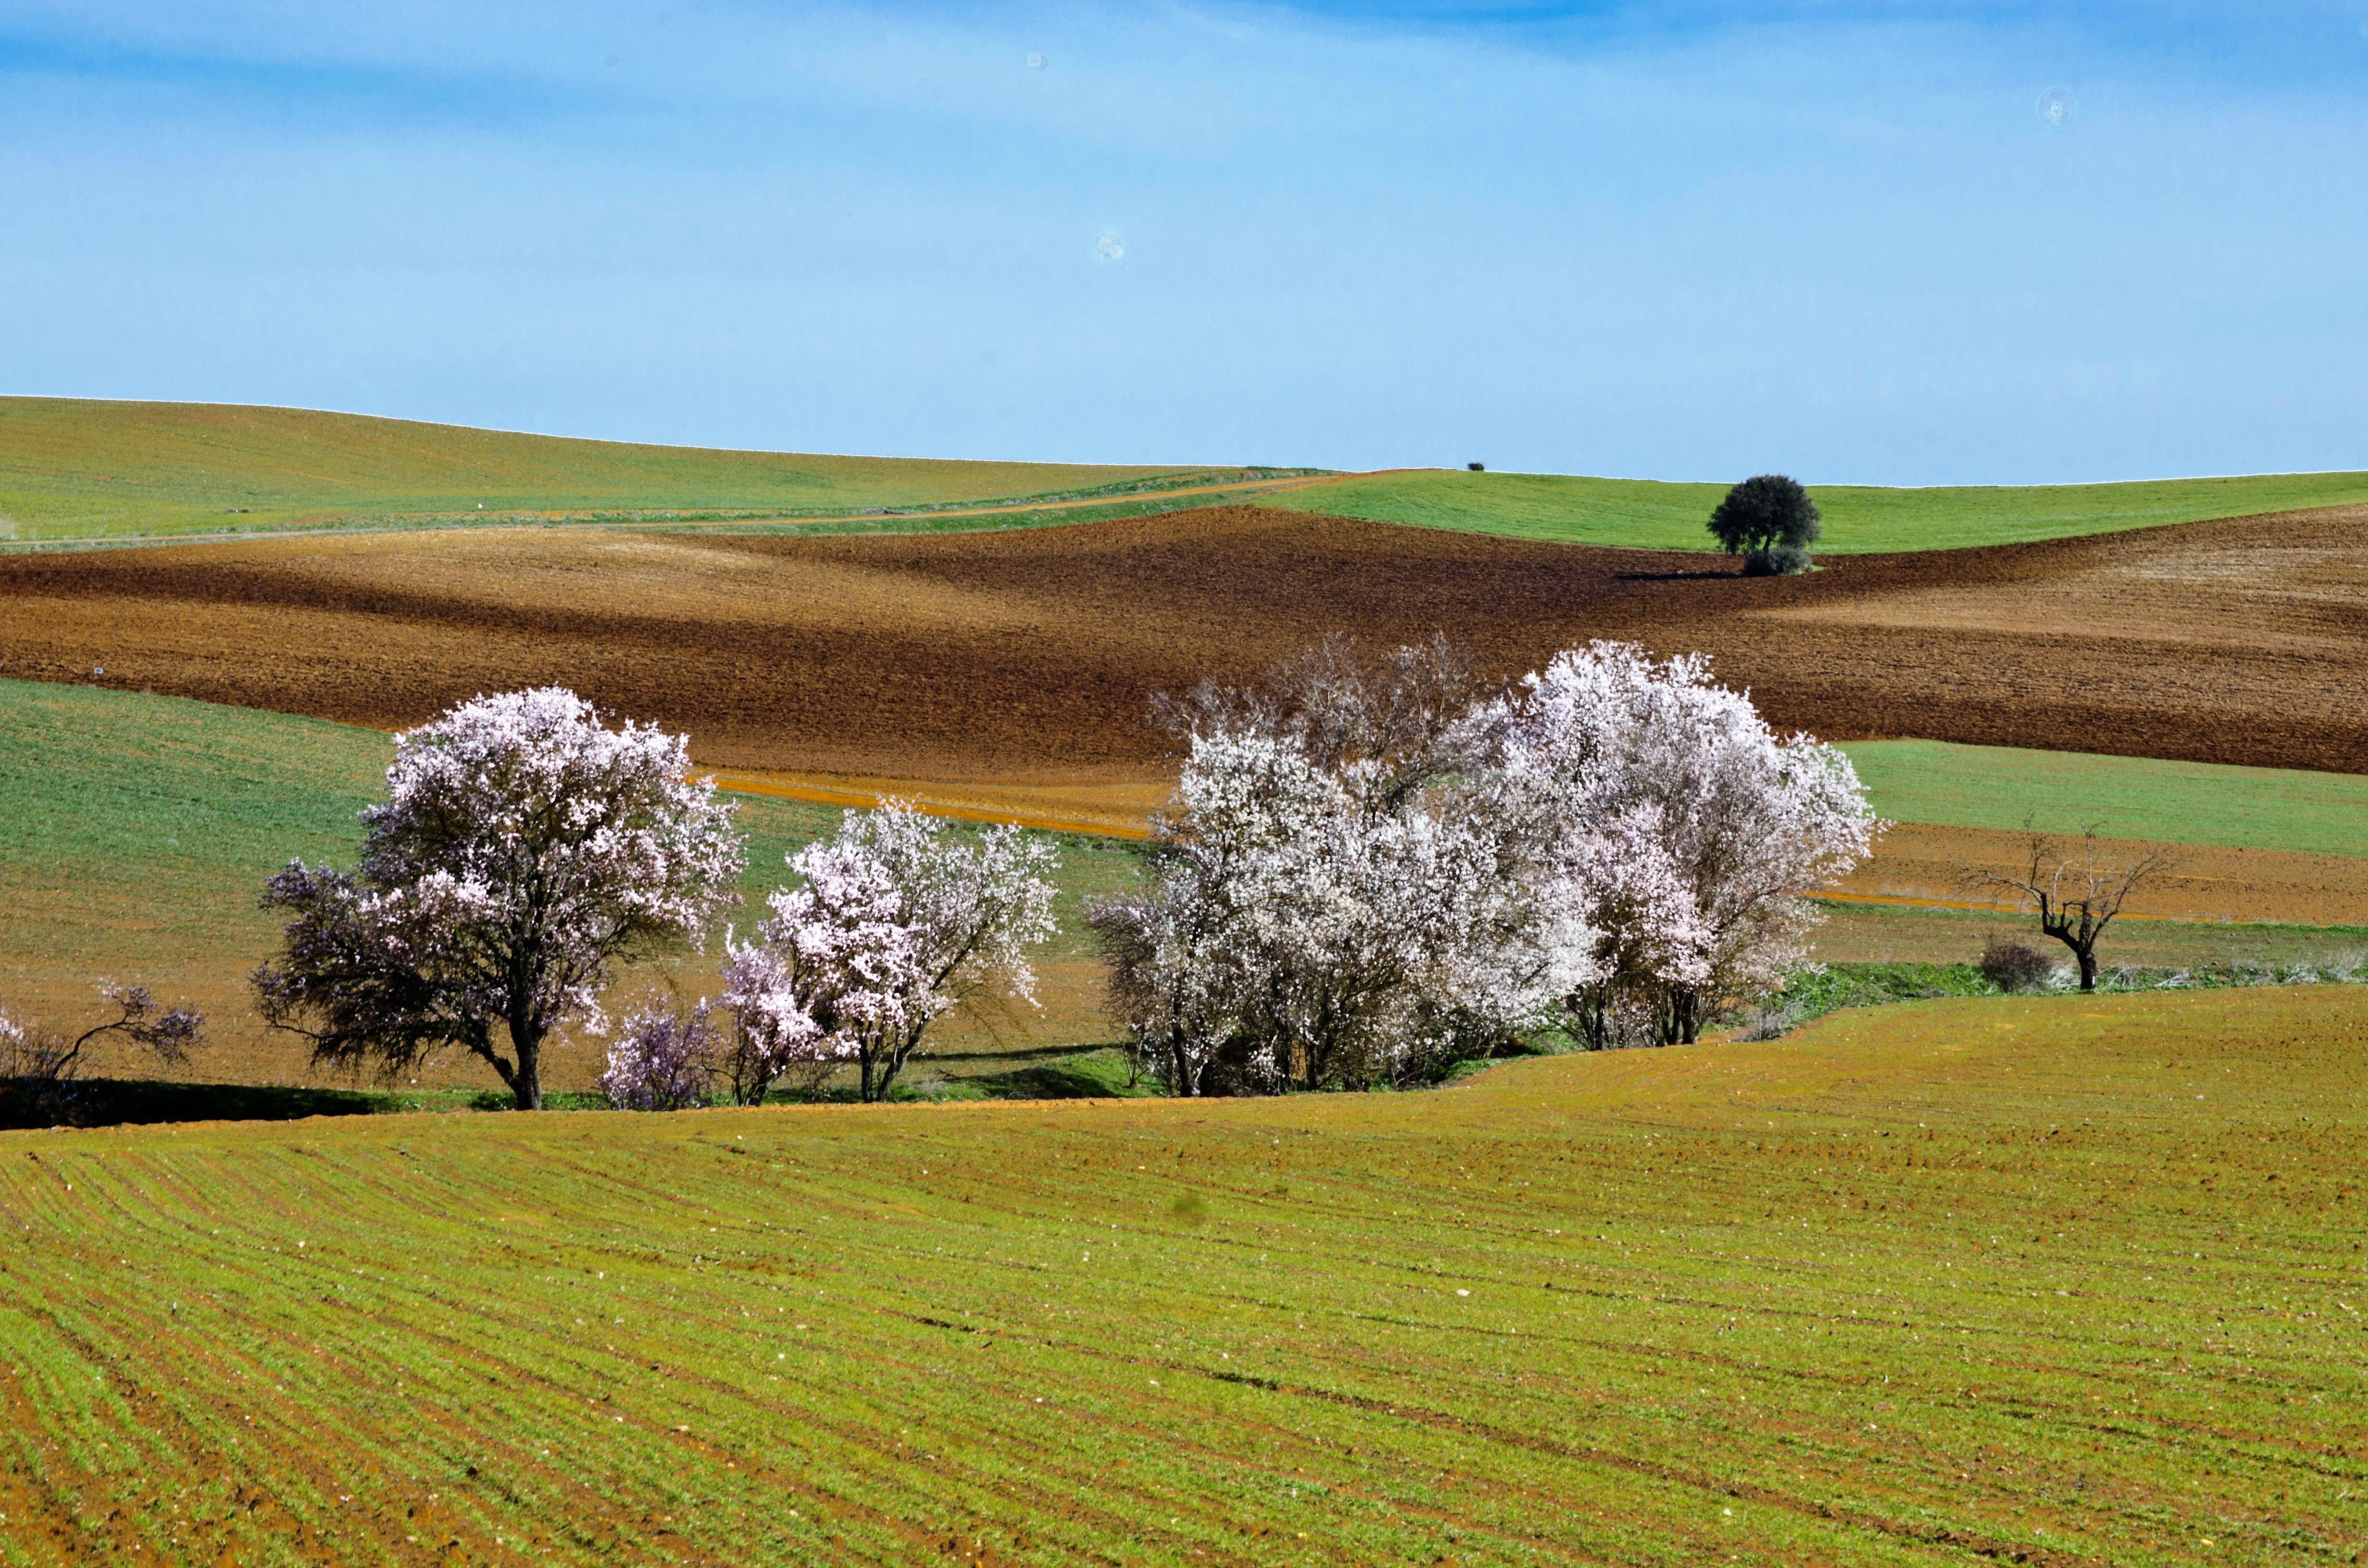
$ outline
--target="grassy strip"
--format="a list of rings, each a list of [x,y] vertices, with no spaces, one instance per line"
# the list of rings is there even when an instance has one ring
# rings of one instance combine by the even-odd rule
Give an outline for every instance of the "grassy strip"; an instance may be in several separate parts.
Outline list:
[[[2017,832],[2028,822],[2046,834],[2077,835],[2094,823],[2103,836],[2312,854],[2368,857],[2368,777],[1960,744],[1921,740],[1841,743],[1881,814],[1896,821]]]
[[[512,1111],[515,1102],[507,1090],[380,1088],[316,1085],[261,1085],[93,1077],[72,1082],[55,1112],[46,1102],[30,1119],[11,1119],[11,1098],[0,1089],[0,1129],[59,1125],[86,1128],[211,1121],[281,1122],[324,1117]],[[985,1070],[952,1073],[947,1061],[927,1056],[889,1092],[890,1103],[1130,1098],[1153,1095],[1156,1086],[1133,1071],[1121,1049],[1087,1044],[1036,1051],[998,1052]],[[819,1097],[776,1089],[769,1103],[858,1103],[855,1085],[833,1083]],[[552,1111],[607,1110],[605,1097],[587,1091],[546,1094],[545,1109]]]
[[[2219,517],[2368,502],[2368,472],[2154,481],[2095,485],[1900,488],[1812,485],[1823,516],[1822,553],[1874,553],[1975,547],[2074,537]],[[1349,478],[1275,497],[1260,505],[1383,521],[1555,541],[1667,550],[1715,550],[1705,523],[1728,486],[1725,483],[1681,483],[1553,475],[1413,471]]]
[[[32,1128],[143,1128],[163,1123],[283,1123],[323,1116],[449,1116],[456,1111],[514,1111],[518,1105],[505,1089],[427,1089],[240,1083],[174,1083],[157,1078],[83,1078],[64,1086],[64,1099],[20,1108],[0,1084],[0,1130]],[[890,1104],[937,1104],[998,1099],[1143,1099],[1159,1089],[1131,1069],[1124,1051],[1108,1044],[1075,1044],[1043,1051],[1000,1051],[985,1070],[953,1074],[937,1055],[918,1059],[910,1076],[887,1091]],[[818,1096],[774,1088],[768,1104],[859,1104],[853,1083],[833,1083]],[[606,1111],[609,1102],[593,1091],[544,1094],[544,1111]]]
[[[1816,963],[1801,966],[1786,978],[1782,990],[1739,1009],[1734,1019],[1739,1039],[1770,1040],[1837,1011],[1914,1002],[2006,994],[1973,963],[1895,962]],[[2099,994],[2357,983],[2368,975],[2368,945],[2351,949],[2283,961],[2168,966],[2123,962],[2102,965],[2098,979]],[[2066,960],[2043,989],[2055,994],[2077,994],[2077,974]],[[2063,950],[2046,941],[2030,943],[2052,960]]]
[[[1235,1103],[777,1110],[661,1116],[355,1118],[290,1126],[0,1136],[1,1560],[129,1554],[268,1563],[351,1559],[1126,1562],[2281,1562],[2347,1557],[2368,1528],[2368,1424],[2359,1394],[2368,994],[2350,990],[1953,1001],[1838,1014],[1789,1041],[1512,1063],[1445,1093]]]
[[[0,533],[0,553],[50,553],[280,536],[428,532],[465,528],[602,528],[619,531],[786,537],[953,534],[1053,528],[1154,516],[1255,501],[1271,491],[1271,481],[1258,481],[1236,487],[1129,498],[1125,494],[1146,485],[1116,486],[1120,497],[1099,504],[1026,502],[983,512],[966,502],[936,507],[792,516],[778,512],[643,512],[400,514],[309,516],[258,526],[18,539]]]

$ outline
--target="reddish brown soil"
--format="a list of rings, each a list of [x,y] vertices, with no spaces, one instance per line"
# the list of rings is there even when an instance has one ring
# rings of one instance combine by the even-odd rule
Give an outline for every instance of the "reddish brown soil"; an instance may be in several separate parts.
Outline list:
[[[689,730],[702,762],[747,768],[1008,781],[1144,779],[1155,775],[1163,742],[1142,721],[1148,693],[1254,669],[1335,628],[1383,645],[1444,629],[1508,675],[1588,636],[1634,638],[1665,652],[1702,647],[1779,722],[1831,737],[1902,736],[2368,773],[2368,562],[2356,545],[2368,507],[2224,521],[2038,545],[1889,557],[1836,557],[1807,578],[1744,581],[1714,557],[1547,544],[1228,506],[1136,520],[1000,533],[849,539],[719,538],[511,529],[260,541],[0,560],[0,673],[148,689],[389,727],[417,722],[459,698],[528,682],[565,682],[620,711]]]

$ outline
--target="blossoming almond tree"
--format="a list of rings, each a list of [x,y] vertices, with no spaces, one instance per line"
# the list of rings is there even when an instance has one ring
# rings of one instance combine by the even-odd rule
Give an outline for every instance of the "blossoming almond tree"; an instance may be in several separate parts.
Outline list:
[[[1599,1028],[1613,1004],[1642,1008],[1661,1042],[1691,1041],[1719,1000],[1773,985],[1819,917],[1799,895],[1841,877],[1866,856],[1884,824],[1873,812],[1847,756],[1804,734],[1779,736],[1744,695],[1714,684],[1706,656],[1688,653],[1660,663],[1635,645],[1600,642],[1559,654],[1492,717],[1502,735],[1500,763],[1514,791],[1560,818],[1569,860],[1594,888],[1596,926],[1614,935],[1597,992],[1578,998],[1583,1034],[1590,1010]]]
[[[995,990],[1032,1004],[1035,980],[1025,949],[1052,937],[1057,850],[1051,841],[1012,826],[990,828],[966,840],[898,800],[874,810],[847,812],[837,837],[801,849],[789,862],[804,882],[769,896],[772,914],[751,943],[727,946],[724,1006],[734,1013],[759,1073],[777,1074],[801,1062],[854,1062],[865,1102],[882,1099],[939,1017]]]
[[[1468,665],[1444,644],[1405,649],[1370,666],[1335,640],[1284,665],[1265,687],[1206,688],[1171,708],[1190,739],[1173,816],[1161,824],[1144,883],[1133,892],[1095,902],[1090,915],[1112,969],[1111,1001],[1152,1069],[1178,1094],[1395,1082],[1442,1057],[1484,1050],[1547,1016],[1592,971],[1575,881],[1535,854],[1478,787]]]
[[[746,849],[710,779],[692,778],[685,738],[643,724],[607,729],[598,711],[570,690],[550,687],[475,699],[397,738],[385,801],[364,809],[361,858],[353,873],[293,864],[269,881],[262,904],[290,915],[281,954],[254,975],[265,1018],[312,1040],[315,1062],[397,1073],[448,1047],[460,1047],[492,1065],[525,1110],[541,1107],[541,1053],[550,1033],[572,1017],[599,1025],[598,999],[616,959],[653,944],[700,937],[734,892]]]

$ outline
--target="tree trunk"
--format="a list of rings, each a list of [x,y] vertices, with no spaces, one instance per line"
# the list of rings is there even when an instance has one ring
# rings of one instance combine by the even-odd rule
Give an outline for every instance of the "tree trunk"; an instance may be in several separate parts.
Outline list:
[[[1699,994],[1693,987],[1682,985],[1668,986],[1657,1032],[1660,1045],[1697,1043],[1699,1029]]]
[[[541,1035],[530,1028],[523,1031],[514,1031],[513,1040],[517,1059],[517,1069],[512,1085],[517,1109],[537,1111],[542,1108],[543,1098],[539,1072]]]
[[[2093,950],[2093,945],[2074,948],[2079,971],[2080,991],[2086,993],[2094,991],[2097,972],[2097,964]]]

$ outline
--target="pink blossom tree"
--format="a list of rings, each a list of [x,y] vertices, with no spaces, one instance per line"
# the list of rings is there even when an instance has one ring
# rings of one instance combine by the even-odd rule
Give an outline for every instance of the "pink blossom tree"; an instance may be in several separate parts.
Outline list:
[[[734,892],[746,849],[710,779],[692,777],[685,739],[646,725],[604,726],[599,712],[571,691],[550,687],[475,699],[397,738],[385,801],[365,809],[360,864],[352,873],[293,863],[267,884],[263,905],[290,915],[281,954],[254,975],[265,1018],[311,1040],[316,1063],[398,1073],[450,1046],[491,1064],[525,1110],[541,1107],[541,1055],[550,1034],[572,1017],[600,1025],[598,1000],[617,959],[662,943],[700,938]]]
[[[597,1085],[612,1108],[649,1111],[690,1108],[705,1104],[712,1085],[722,1066],[722,1044],[708,1002],[703,998],[687,1012],[666,1001],[648,1001],[634,1008],[613,1033],[606,1070]]]
[[[749,944],[727,944],[724,1004],[739,1023],[752,1077],[768,1078],[798,1065],[853,1062],[865,1102],[882,1099],[909,1060],[923,1051],[930,1026],[955,1008],[996,992],[1033,1004],[1034,978],[1025,949],[1052,937],[1056,850],[1051,841],[1009,825],[958,836],[942,822],[892,799],[874,811],[848,812],[835,839],[807,846],[789,860],[803,884],[770,895],[771,915]]]

